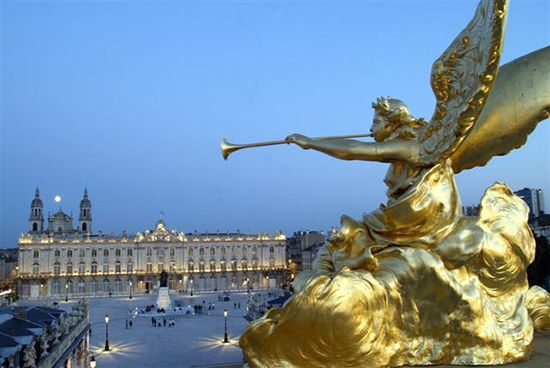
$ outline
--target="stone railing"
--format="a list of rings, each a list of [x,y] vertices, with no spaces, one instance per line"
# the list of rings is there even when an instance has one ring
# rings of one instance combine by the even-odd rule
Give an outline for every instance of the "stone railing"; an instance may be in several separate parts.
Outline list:
[[[90,326],[89,317],[85,317],[75,326],[72,329],[67,335],[63,336],[61,341],[56,345],[53,348],[49,353],[49,355],[45,357],[38,362],[37,368],[43,368],[56,367],[56,363],[64,356],[69,348],[74,344],[78,344],[79,342],[78,338],[82,335],[88,331]]]

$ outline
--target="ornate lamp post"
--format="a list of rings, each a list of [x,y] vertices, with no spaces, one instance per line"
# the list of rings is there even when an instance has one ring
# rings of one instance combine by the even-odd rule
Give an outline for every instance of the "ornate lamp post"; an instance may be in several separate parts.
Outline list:
[[[223,312],[224,316],[224,338],[223,343],[228,343],[229,341],[228,342],[227,325],[227,320],[228,310],[225,308]]]
[[[95,368],[96,366],[96,362],[95,357],[93,354],[90,360],[90,365],[89,363],[90,368]]]
[[[193,279],[190,280],[191,288],[190,296],[193,296]]]
[[[107,314],[106,313],[104,319],[105,321],[106,331],[105,346],[104,351],[110,351],[108,336],[108,329],[109,315]]]
[[[129,295],[129,299],[132,299],[132,282],[130,279],[129,284],[129,290],[130,288]]]
[[[68,284],[66,282],[65,286],[66,292],[65,298],[65,301],[68,302]]]

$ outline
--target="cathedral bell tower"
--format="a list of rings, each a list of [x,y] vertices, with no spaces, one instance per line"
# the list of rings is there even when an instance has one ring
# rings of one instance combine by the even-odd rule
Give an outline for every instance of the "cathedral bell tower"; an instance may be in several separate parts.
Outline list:
[[[39,189],[38,186],[35,190],[35,197],[31,203],[31,211],[29,219],[30,227],[29,231],[32,233],[40,233],[44,231],[44,227],[43,204],[40,197]]]
[[[85,233],[92,233],[92,219],[91,206],[91,202],[88,197],[87,189],[85,189],[83,198],[80,204],[80,209],[79,224],[78,231]]]

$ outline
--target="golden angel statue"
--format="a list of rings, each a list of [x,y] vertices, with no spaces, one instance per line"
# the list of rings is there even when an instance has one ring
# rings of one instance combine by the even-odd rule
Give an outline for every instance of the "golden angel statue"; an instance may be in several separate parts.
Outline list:
[[[407,365],[492,365],[524,360],[529,357],[534,329],[550,332],[550,294],[541,288],[529,287],[525,270],[534,257],[535,242],[527,223],[529,207],[504,184],[496,183],[486,191],[481,201],[479,216],[464,216],[453,175],[463,170],[484,165],[495,155],[503,155],[525,143],[527,136],[550,112],[550,47],[532,53],[499,68],[507,5],[505,0],[481,0],[471,21],[432,66],[431,84],[437,99],[435,111],[430,121],[414,118],[401,100],[380,97],[373,105],[375,113],[371,131],[375,142],[366,142],[349,139],[319,140],[296,134],[287,137],[286,141],[345,160],[379,161],[391,164],[386,179],[388,203],[358,220],[342,216],[340,229],[319,252],[312,271],[301,273],[294,283],[297,293],[281,308],[272,309],[262,318],[252,323],[241,337],[240,344],[250,365],[256,367],[392,367]]]

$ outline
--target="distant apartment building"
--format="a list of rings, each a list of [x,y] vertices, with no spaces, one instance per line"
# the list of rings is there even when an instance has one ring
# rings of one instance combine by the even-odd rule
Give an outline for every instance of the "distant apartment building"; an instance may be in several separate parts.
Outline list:
[[[193,292],[238,289],[278,287],[286,280],[287,266],[285,249],[286,237],[280,232],[273,234],[210,233],[187,233],[169,229],[161,218],[152,230],[145,230],[132,235],[125,233],[107,236],[92,232],[92,206],[86,190],[81,202],[77,228],[73,228],[73,218],[61,210],[48,217],[48,228],[44,226],[43,205],[37,188],[29,219],[29,231],[21,236],[18,243],[18,295],[23,298],[53,298],[88,297],[147,293],[156,289],[160,273],[165,270],[169,273],[168,286],[172,292]]]
[[[529,219],[537,218],[544,213],[544,200],[543,193],[542,189],[524,188],[513,193],[522,198],[528,206],[530,210]]]
[[[325,242],[327,238],[323,231],[300,231],[294,233],[292,237],[288,241],[287,252],[289,256],[290,264],[295,263],[297,271],[310,270],[312,266],[312,263],[319,249]]]
[[[477,205],[473,205],[471,206],[464,206],[462,207],[463,211],[463,214],[466,216],[479,216],[479,206]]]

